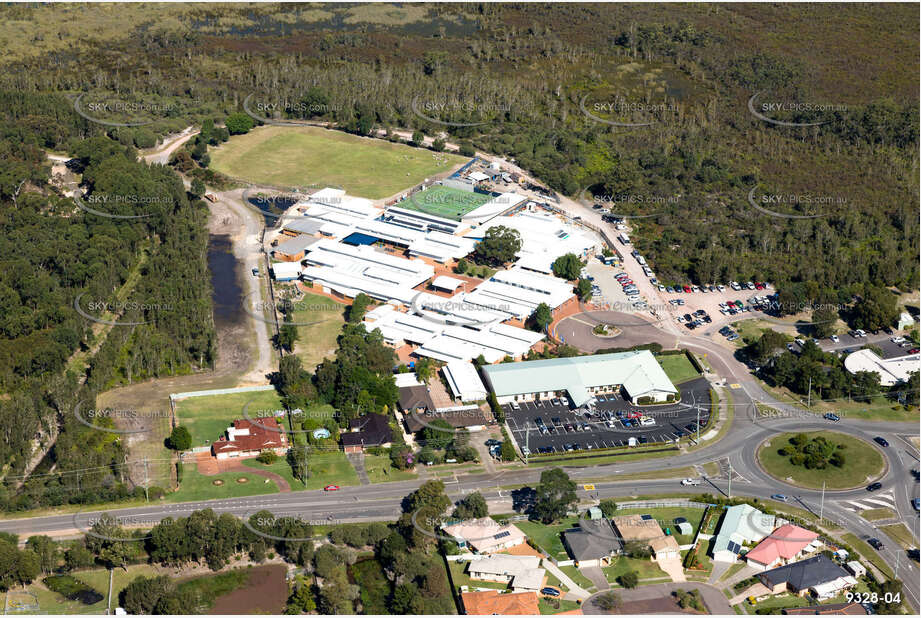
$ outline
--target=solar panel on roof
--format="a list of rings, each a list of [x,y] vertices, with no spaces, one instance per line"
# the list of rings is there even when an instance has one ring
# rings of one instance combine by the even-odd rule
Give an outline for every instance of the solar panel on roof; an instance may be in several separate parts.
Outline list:
[[[651,520],[654,518],[650,515],[646,514],[647,515],[641,515],[641,519],[646,520]]]
[[[504,538],[510,536],[511,533],[508,531],[503,531],[493,536],[494,539],[499,539]]]
[[[728,550],[735,554],[739,554],[741,550],[741,546],[738,544],[732,541],[731,540],[728,544]]]

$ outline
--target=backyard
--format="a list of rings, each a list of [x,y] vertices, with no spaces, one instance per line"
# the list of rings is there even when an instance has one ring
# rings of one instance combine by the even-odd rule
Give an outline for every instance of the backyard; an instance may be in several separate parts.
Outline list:
[[[292,315],[292,322],[297,325],[298,340],[295,344],[294,352],[301,359],[303,367],[311,373],[325,357],[334,357],[337,346],[337,338],[345,321],[345,305],[325,296],[304,291],[303,296],[296,301]]]

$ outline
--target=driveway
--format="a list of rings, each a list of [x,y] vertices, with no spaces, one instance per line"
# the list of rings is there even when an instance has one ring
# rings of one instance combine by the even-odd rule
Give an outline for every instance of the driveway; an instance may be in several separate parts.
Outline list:
[[[579,571],[590,580],[592,581],[598,591],[608,590],[611,586],[607,580],[601,567],[593,566],[587,566],[585,567],[580,567]]]
[[[678,558],[669,558],[658,560],[657,563],[662,570],[671,577],[672,581],[677,583],[686,582],[686,579],[681,558],[677,557]]]
[[[671,594],[678,589],[689,590],[698,589],[710,614],[729,615],[735,615],[725,596],[719,589],[706,583],[694,582],[685,583],[668,583],[643,586],[632,589],[617,589],[624,605],[614,612],[606,612],[594,604],[594,600],[602,593],[595,594],[583,603],[583,614],[604,614],[617,613],[621,614],[636,613],[678,613],[682,611],[675,602],[667,603],[672,600]],[[642,610],[648,605],[647,611]]]

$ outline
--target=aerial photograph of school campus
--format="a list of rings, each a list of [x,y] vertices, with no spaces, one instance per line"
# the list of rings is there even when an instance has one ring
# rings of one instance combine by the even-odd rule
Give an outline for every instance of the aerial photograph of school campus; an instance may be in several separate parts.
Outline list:
[[[919,3],[361,3],[31,3],[0,5],[0,594],[4,615],[756,615],[919,614],[921,210],[919,203]]]

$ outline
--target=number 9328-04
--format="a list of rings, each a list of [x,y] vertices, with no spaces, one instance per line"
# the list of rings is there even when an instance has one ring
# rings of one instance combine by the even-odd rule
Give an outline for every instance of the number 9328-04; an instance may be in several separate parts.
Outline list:
[[[887,592],[882,595],[879,595],[875,592],[847,592],[846,595],[848,602],[865,603],[877,603],[881,600],[887,603],[899,603],[901,600],[901,593],[895,593]]]

